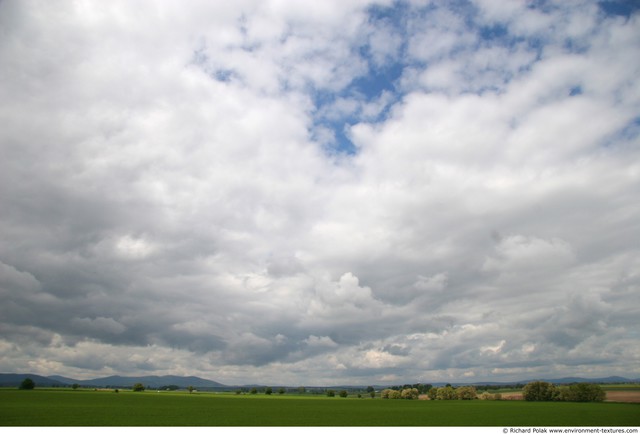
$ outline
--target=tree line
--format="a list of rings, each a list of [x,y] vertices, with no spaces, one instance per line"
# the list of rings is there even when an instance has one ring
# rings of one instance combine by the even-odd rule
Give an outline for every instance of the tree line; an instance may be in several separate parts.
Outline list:
[[[561,401],[584,402],[599,402],[604,401],[606,394],[600,385],[589,383],[577,383],[564,386],[556,386],[550,383],[541,381],[537,381],[526,384],[522,389],[523,399],[529,401]],[[499,393],[490,393],[486,391],[479,395],[475,386],[463,386],[455,388],[449,384],[443,387],[430,387],[426,394],[430,400],[473,400],[477,399],[488,400],[500,400],[503,396]],[[384,389],[381,393],[381,399],[418,399],[421,394],[417,388],[406,386],[401,389]]]
[[[606,394],[600,385],[589,383],[577,383],[559,387],[547,382],[541,381],[528,383],[523,389],[523,398],[528,401],[561,401],[584,402],[599,402],[604,401]]]

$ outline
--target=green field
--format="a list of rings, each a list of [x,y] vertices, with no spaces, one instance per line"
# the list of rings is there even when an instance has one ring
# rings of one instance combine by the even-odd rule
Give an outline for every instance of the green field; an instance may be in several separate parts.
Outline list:
[[[0,392],[0,425],[5,426],[636,426],[640,425],[640,405],[621,403],[556,403],[513,401],[424,401],[316,397],[229,395],[207,393],[125,392],[55,389],[51,390],[39,389],[28,391],[3,388]]]

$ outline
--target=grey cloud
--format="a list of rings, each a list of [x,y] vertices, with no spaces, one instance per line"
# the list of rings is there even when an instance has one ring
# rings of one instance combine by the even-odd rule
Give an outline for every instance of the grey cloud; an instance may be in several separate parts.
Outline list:
[[[597,372],[626,375],[636,374],[638,258],[637,132],[633,121],[640,105],[635,87],[638,17],[615,21],[590,8],[573,13],[562,8],[528,13],[518,6],[494,11],[489,3],[453,11],[444,6],[423,10],[410,4],[400,23],[370,21],[365,4],[313,5],[318,14],[259,2],[240,5],[200,5],[189,10],[174,6],[133,29],[113,17],[133,16],[135,5],[114,4],[90,16],[70,3],[36,11],[31,3],[1,2],[0,23],[7,32],[0,42],[0,94],[7,103],[0,111],[0,274],[1,314],[0,362],[21,372],[25,363],[44,374],[122,374],[145,371],[196,374],[226,382],[277,381],[286,383],[411,381],[417,377],[429,381],[466,375],[482,379],[520,377],[531,372]],[[318,123],[358,116],[348,133],[358,152],[349,156],[327,154],[316,140]],[[348,87],[384,60],[404,69],[393,93],[369,98]],[[506,38],[483,39],[479,28],[499,21],[511,32]],[[221,68],[238,74],[221,81],[210,75]],[[330,94],[333,105],[316,106],[320,91]],[[539,37],[551,25],[536,47],[515,39]],[[558,42],[573,37],[575,51]]]

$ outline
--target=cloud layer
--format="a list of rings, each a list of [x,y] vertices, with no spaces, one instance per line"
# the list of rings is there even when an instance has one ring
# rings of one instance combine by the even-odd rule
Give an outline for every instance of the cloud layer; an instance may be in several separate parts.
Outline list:
[[[589,1],[549,2],[542,6],[486,1],[452,4],[345,1],[308,3],[265,1],[166,3],[0,2],[0,148],[0,330],[0,364],[3,370],[84,377],[143,373],[199,375],[225,383],[312,384],[413,382],[455,379],[506,380],[559,375],[639,375],[640,205],[640,15],[623,4],[605,7]]]

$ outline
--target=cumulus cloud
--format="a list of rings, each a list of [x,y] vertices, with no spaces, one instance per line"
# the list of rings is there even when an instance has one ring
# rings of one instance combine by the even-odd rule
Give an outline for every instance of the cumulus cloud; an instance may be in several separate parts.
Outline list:
[[[639,135],[640,15],[632,8],[612,10],[591,2],[549,2],[542,7],[479,1],[450,5],[357,1],[307,3],[246,1],[223,5],[196,1],[191,5],[114,2],[99,8],[89,3],[0,2],[0,79],[0,209],[0,362],[5,370],[85,377],[141,373],[199,375],[226,383],[336,384],[454,380],[516,380],[531,376],[612,375],[638,376],[637,296],[640,264]]]

